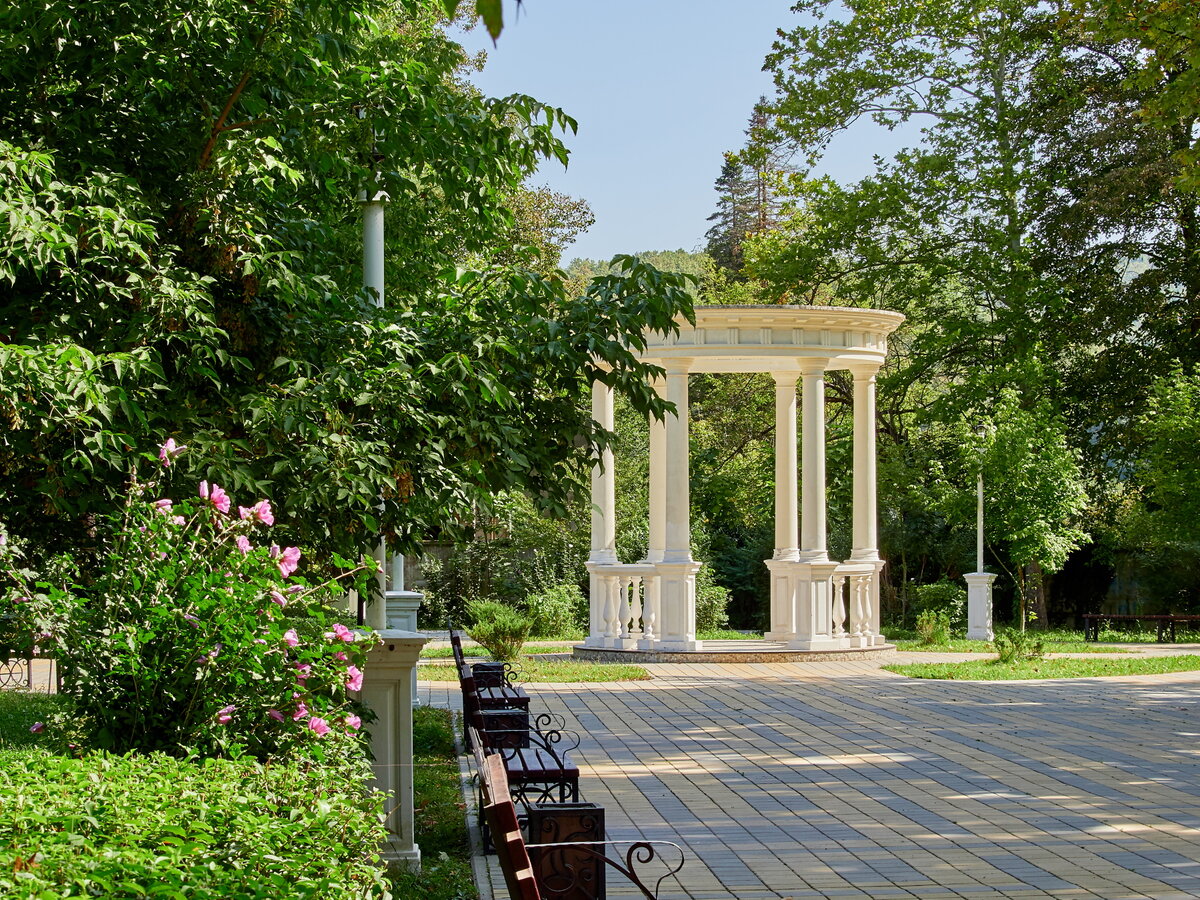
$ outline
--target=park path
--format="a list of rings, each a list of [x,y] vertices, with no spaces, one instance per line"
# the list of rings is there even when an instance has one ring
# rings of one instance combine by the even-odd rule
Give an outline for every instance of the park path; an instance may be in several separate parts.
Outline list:
[[[581,767],[583,799],[605,806],[609,839],[662,839],[683,845],[688,859],[677,883],[665,882],[662,897],[704,900],[796,898],[1076,898],[1182,900],[1200,895],[1200,673],[1064,681],[988,682],[918,681],[880,671],[878,662],[724,665],[651,665],[652,681],[599,684],[530,685],[536,703],[562,716],[583,738],[575,757]],[[421,683],[423,702],[457,707],[457,684]],[[492,857],[482,886],[499,898],[508,896]],[[906,660],[964,658],[953,654],[902,654]],[[632,896],[612,877],[608,896]],[[1195,652],[1195,647],[1175,646],[1160,652]]]

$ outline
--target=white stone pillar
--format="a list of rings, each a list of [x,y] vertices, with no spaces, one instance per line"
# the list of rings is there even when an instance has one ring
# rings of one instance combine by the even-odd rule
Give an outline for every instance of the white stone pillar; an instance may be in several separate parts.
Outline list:
[[[592,512],[591,525],[591,548],[588,560],[589,578],[589,634],[584,646],[605,648],[607,625],[605,610],[608,597],[608,586],[595,567],[616,564],[615,480],[614,457],[611,448],[606,448],[597,458],[592,472],[591,491]],[[614,405],[612,388],[597,379],[592,385],[592,417],[601,428],[611,432],[614,427]]]
[[[806,364],[802,374],[802,468],[803,476],[800,559],[807,561],[827,561],[825,449],[824,364]]]
[[[853,520],[851,561],[878,561],[877,508],[876,409],[875,381],[878,367],[866,367],[851,367],[854,387],[853,400],[854,425],[853,432]]]
[[[833,577],[838,564],[829,560],[827,548],[825,454],[824,362],[806,361],[802,373],[802,508],[799,562],[790,565],[794,577],[796,633],[789,643],[790,648],[804,650],[835,649],[845,645],[845,639],[833,637]]]
[[[770,573],[770,620],[766,640],[791,641],[796,637],[796,584],[794,564],[798,559],[798,486],[796,373],[772,373],[775,381],[775,548],[772,560],[765,561]]]
[[[649,451],[648,522],[648,543],[646,561],[653,564],[662,561],[666,545],[666,499],[667,495],[666,472],[666,422],[650,416],[648,423]],[[651,386],[660,397],[665,396],[665,380],[658,378],[651,381]]]
[[[598,459],[592,474],[592,535],[590,561],[617,563],[615,548],[616,533],[615,512],[615,482],[614,459],[611,447],[606,447]],[[611,432],[614,427],[614,401],[612,388],[600,381],[595,381],[592,390],[592,416],[601,428]]]
[[[798,556],[798,488],[796,375],[792,373],[773,373],[776,386],[775,405],[776,416],[775,429],[775,550],[773,558],[795,560]]]
[[[374,786],[384,793],[385,824],[388,834],[382,856],[389,867],[419,869],[421,858],[414,831],[412,694],[417,660],[427,638],[421,634],[398,630],[381,630],[382,644],[369,652],[364,672],[361,700],[377,717],[369,727],[373,760]]]
[[[992,625],[993,599],[993,584],[998,575],[981,571],[964,575],[968,588],[968,626],[967,639],[991,641],[994,636]]]
[[[666,399],[674,404],[676,412],[667,416],[665,431],[665,544],[663,558],[656,566],[660,574],[660,598],[659,647],[664,650],[682,650],[697,649],[699,645],[695,638],[695,575],[701,566],[691,557],[690,535],[688,368],[692,360],[682,359],[666,362]]]

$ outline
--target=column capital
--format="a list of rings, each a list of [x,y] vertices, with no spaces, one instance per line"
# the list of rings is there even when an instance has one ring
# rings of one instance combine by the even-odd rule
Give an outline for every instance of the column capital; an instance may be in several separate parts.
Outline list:
[[[685,375],[690,373],[690,367],[694,361],[692,358],[678,358],[672,357],[661,361],[662,368],[666,371],[666,376],[679,375]]]
[[[799,379],[799,372],[788,372],[774,371],[770,373],[778,388],[785,388],[790,387],[794,389]]]
[[[853,378],[857,380],[874,379],[877,375],[882,366],[882,362],[856,362],[847,365],[847,369],[851,372]]]
[[[800,364],[800,369],[803,376],[809,377],[817,375],[823,376],[827,370],[827,361],[822,359],[804,358]]]

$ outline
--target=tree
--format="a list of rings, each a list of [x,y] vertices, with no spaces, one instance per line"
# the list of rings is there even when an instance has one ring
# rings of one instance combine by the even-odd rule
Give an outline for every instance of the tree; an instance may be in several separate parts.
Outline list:
[[[400,546],[433,529],[454,527],[497,490],[526,489],[546,508],[560,511],[589,469],[588,446],[606,442],[578,402],[593,377],[606,379],[640,408],[662,410],[633,355],[645,327],[668,329],[690,307],[683,280],[625,258],[574,303],[561,276],[506,257],[515,215],[507,201],[544,158],[567,158],[557,134],[575,125],[565,114],[526,97],[486,99],[456,83],[464,53],[438,26],[443,9],[432,0],[246,4],[225,0],[98,5],[77,0],[45,6],[24,0],[0,9],[7,45],[0,58],[0,270],[9,300],[0,310],[0,413],[8,425],[0,442],[0,496],[14,525],[44,548],[86,545],[93,516],[122,491],[131,460],[172,436],[189,446],[190,474],[221,483],[243,502],[270,495],[280,508],[284,537],[321,553],[353,554],[381,530]],[[360,286],[358,193],[369,187],[388,194],[387,308],[378,310]]]

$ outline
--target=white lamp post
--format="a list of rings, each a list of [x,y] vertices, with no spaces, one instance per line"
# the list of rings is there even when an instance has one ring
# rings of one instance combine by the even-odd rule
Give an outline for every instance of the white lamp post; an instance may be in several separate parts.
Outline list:
[[[983,463],[987,430],[985,425],[980,424],[973,429],[979,440],[977,451],[979,455],[979,468],[977,482],[977,570],[964,576],[968,586],[968,618],[967,639],[990,640],[994,637],[992,626],[993,584],[997,576],[984,570]]]

